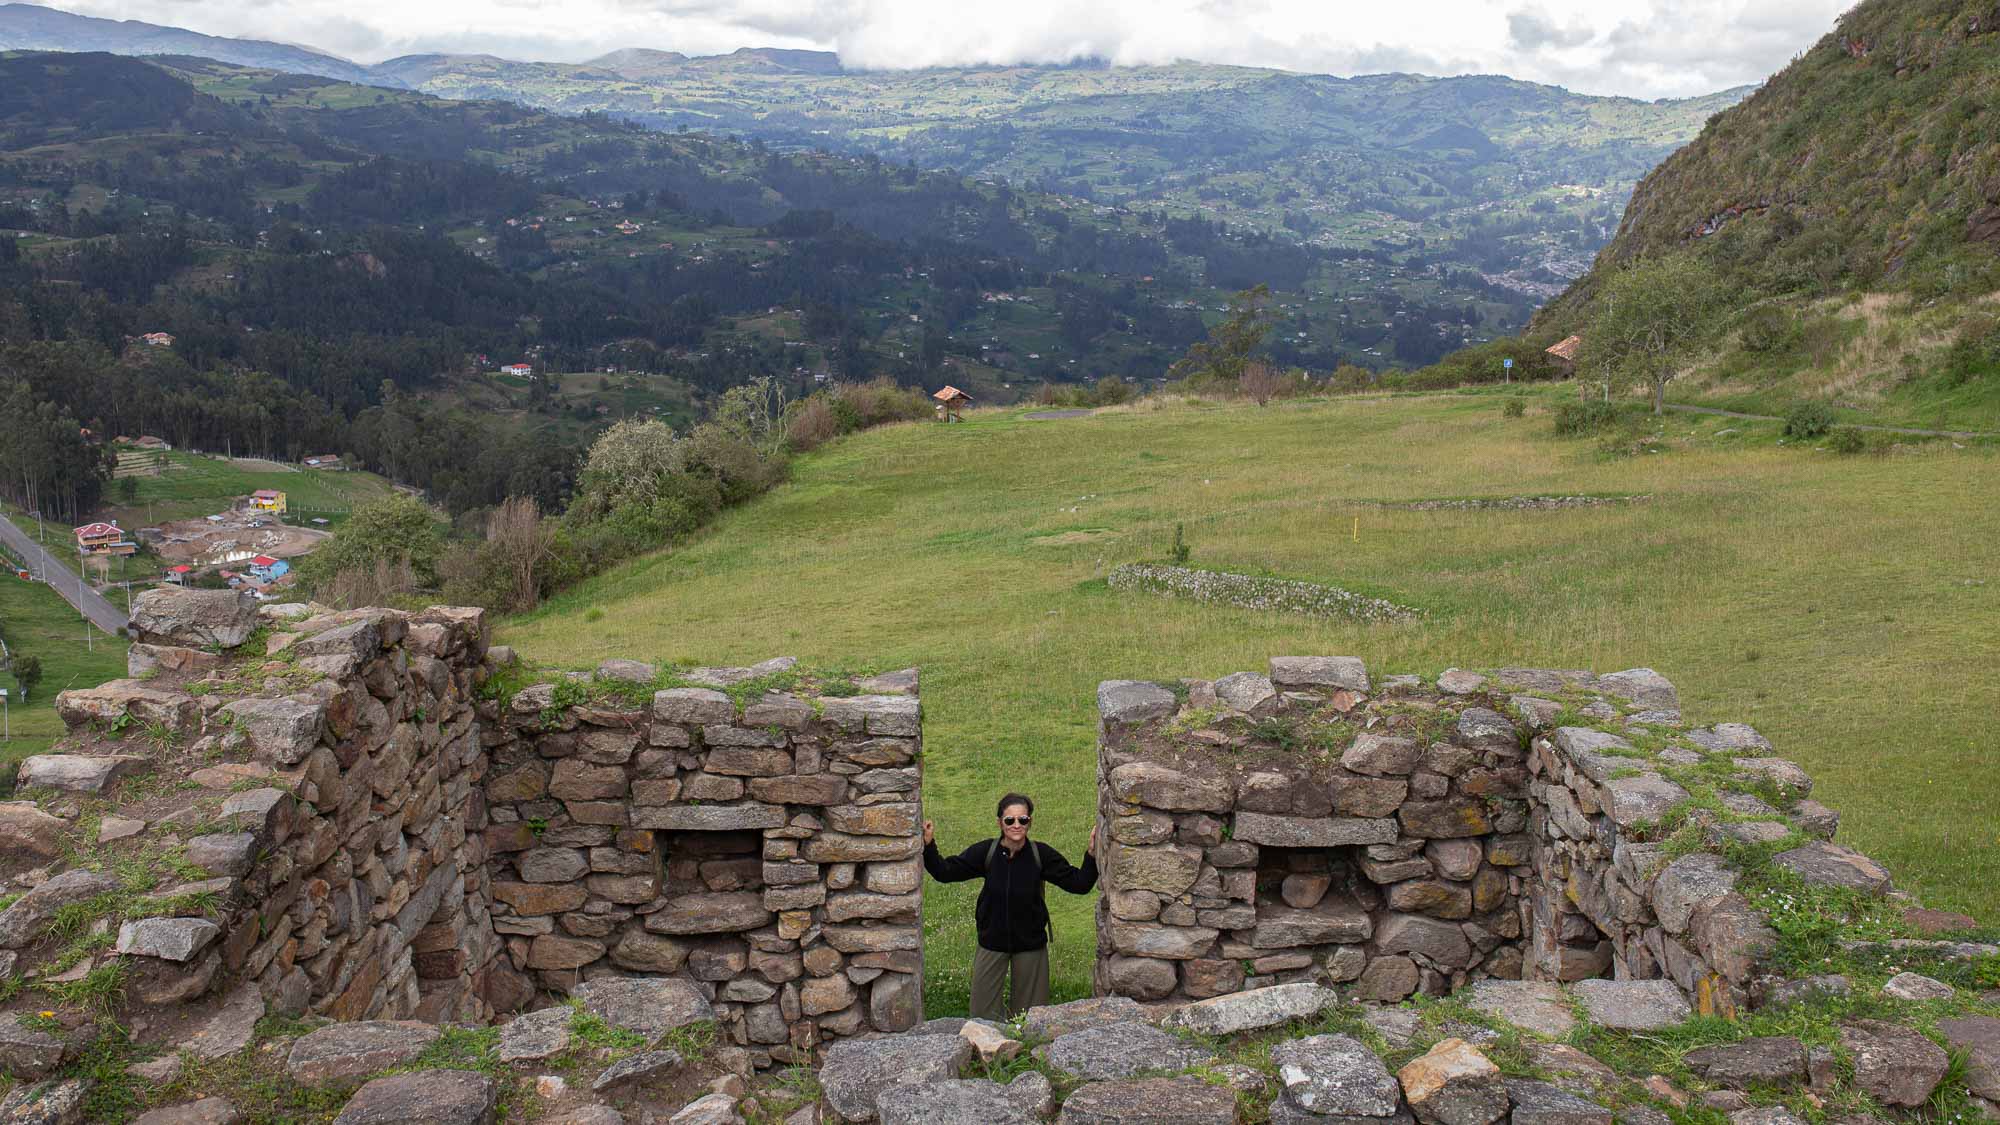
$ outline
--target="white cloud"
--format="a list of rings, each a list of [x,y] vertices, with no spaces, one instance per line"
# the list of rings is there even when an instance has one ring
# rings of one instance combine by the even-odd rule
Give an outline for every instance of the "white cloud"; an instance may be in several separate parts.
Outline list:
[[[1593,92],[1649,97],[1690,95],[1763,79],[1830,29],[1845,0],[1789,0],[1761,5],[1742,0],[1639,0],[1609,5],[1581,0],[1421,0],[1402,4],[1303,0],[1013,0],[976,4],[955,0],[610,0],[297,0],[75,0],[69,7],[85,14],[184,26],[212,34],[274,39],[314,46],[363,61],[419,52],[487,52],[517,58],[575,62],[620,47],[654,47],[694,54],[722,53],[745,45],[837,50],[851,67],[896,68],[958,64],[1062,61],[1088,55],[1127,65],[1187,59],[1343,74],[1399,69],[1433,73],[1499,73]]]

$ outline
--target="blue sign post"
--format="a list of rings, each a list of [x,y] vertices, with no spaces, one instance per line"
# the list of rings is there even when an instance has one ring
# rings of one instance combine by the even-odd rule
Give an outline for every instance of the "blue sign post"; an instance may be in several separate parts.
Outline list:
[[[1503,382],[1511,383],[1511,368],[1513,365],[1513,358],[1503,358]]]

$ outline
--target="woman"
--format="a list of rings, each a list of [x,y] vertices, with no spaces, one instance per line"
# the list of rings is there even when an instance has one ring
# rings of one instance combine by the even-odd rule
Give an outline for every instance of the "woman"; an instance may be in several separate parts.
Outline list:
[[[1000,800],[997,810],[999,838],[980,841],[955,857],[943,857],[936,846],[932,821],[923,823],[924,865],[932,878],[945,883],[985,878],[975,909],[978,943],[973,966],[970,1007],[972,1016],[997,1021],[1047,1002],[1049,993],[1048,941],[1052,931],[1043,898],[1043,885],[1048,882],[1072,894],[1088,894],[1099,876],[1094,856],[1097,833],[1093,826],[1081,869],[1075,868],[1053,848],[1028,840],[1034,802],[1024,795],[1010,793]],[[1002,987],[1012,977],[1008,1003],[1002,1003]]]

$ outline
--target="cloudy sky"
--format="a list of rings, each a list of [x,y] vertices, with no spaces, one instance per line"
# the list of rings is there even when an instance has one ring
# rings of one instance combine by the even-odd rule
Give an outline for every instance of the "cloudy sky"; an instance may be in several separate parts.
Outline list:
[[[1763,79],[1827,32],[1846,0],[1145,0],[554,0],[71,0],[53,5],[90,15],[171,24],[209,33],[300,42],[365,62],[418,52],[488,52],[512,58],[578,61],[621,47],[652,47],[712,55],[748,45],[836,50],[851,67],[894,68],[975,63],[1061,61],[1089,55],[1134,64],[1186,58],[1346,75],[1397,70],[1433,74],[1500,73],[1588,92],[1649,97],[1691,95]]]

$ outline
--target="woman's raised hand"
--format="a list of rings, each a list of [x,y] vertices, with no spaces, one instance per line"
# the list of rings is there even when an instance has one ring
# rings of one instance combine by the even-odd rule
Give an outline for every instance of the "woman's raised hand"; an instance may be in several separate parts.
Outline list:
[[[932,821],[927,820],[923,822],[922,831],[923,842],[927,845],[934,843],[934,825]]]

